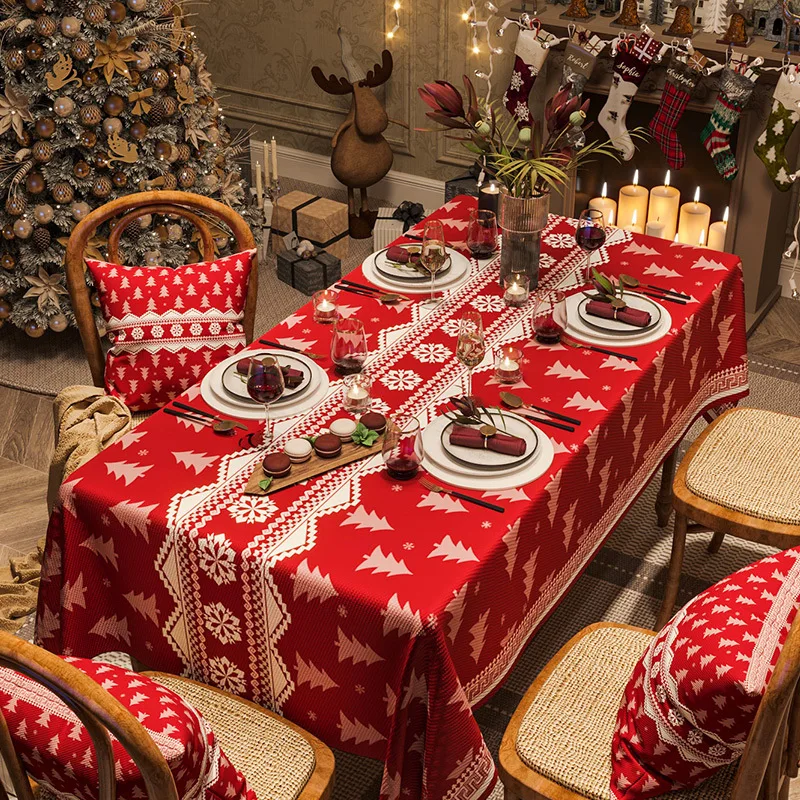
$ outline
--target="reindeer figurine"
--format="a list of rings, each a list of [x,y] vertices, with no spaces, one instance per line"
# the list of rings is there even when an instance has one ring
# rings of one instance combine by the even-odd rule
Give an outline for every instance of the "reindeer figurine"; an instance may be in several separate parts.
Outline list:
[[[381,180],[389,171],[393,162],[393,155],[390,147],[382,135],[390,123],[386,111],[371,89],[386,82],[392,74],[393,62],[391,54],[387,49],[382,52],[382,61],[366,74],[353,57],[351,43],[341,26],[338,32],[341,43],[341,58],[347,77],[325,76],[318,66],[312,67],[312,75],[316,83],[327,93],[334,95],[344,95],[352,93],[353,97],[347,117],[332,137],[331,169],[335,177],[348,188],[349,231],[352,238],[361,239],[370,237],[378,212],[368,210],[367,188]],[[356,207],[355,188],[360,189],[360,210]]]

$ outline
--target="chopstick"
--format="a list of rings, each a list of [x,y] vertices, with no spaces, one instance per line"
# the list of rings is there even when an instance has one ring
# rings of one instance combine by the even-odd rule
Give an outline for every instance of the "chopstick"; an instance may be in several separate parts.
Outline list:
[[[173,401],[173,406],[177,407],[178,409],[212,419],[216,419],[217,415],[193,407],[178,401]]]
[[[652,289],[668,294],[687,300],[691,300],[691,296],[685,294],[677,291],[654,285],[646,284],[646,288]]]
[[[570,432],[574,432],[575,428],[569,425],[532,415],[531,413],[523,413],[526,409],[503,409],[509,413],[515,414],[524,418],[540,424],[546,425]]]
[[[405,300],[411,300],[407,296],[394,291],[388,292],[381,289],[380,288],[358,283],[342,277],[339,282],[358,289],[375,293],[380,295],[381,294],[391,293]]]
[[[259,343],[276,348],[305,355],[313,360],[319,360],[324,358],[324,356],[297,348],[281,344],[277,342],[265,339],[258,339]]]
[[[670,295],[644,291],[640,289],[637,293],[645,296],[662,301],[667,301],[682,305],[686,305],[689,301],[682,299]]]
[[[173,416],[204,425],[209,426],[213,425],[213,420],[203,417],[176,410],[168,407],[163,409],[164,413]]]
[[[581,421],[577,419],[550,410],[531,403],[527,403],[524,405],[531,409],[534,409],[539,412],[554,418],[577,426],[581,425]]]
[[[380,295],[370,292],[352,287],[348,286],[336,285],[334,287],[337,291],[348,292],[357,295],[377,300],[380,300]]]
[[[562,339],[564,343],[573,348],[585,348],[595,352],[616,357],[636,363],[638,358],[632,355],[588,344],[578,341],[574,341],[563,336],[562,333]]]

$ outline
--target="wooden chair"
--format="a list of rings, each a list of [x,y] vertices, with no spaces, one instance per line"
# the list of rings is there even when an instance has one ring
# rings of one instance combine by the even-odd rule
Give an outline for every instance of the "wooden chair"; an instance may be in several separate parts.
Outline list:
[[[610,800],[611,750],[617,712],[629,677],[655,632],[614,623],[600,623],[585,628],[558,652],[531,685],[508,725],[499,751],[499,773],[505,788],[505,800]],[[670,800],[788,800],[789,778],[797,777],[800,754],[800,705],[796,698],[800,673],[800,618],[793,625],[759,707],[742,758],[696,788],[663,795]]]
[[[178,694],[204,716],[229,759],[245,776],[259,800],[329,800],[333,788],[334,756],[326,745],[296,725],[251,702],[191,680],[156,672],[144,674]],[[116,782],[113,756],[109,735],[116,737],[130,755],[142,774],[150,800],[179,800],[174,781],[164,756],[138,720],[116,699],[87,675],[55,655],[9,634],[0,631],[0,665],[18,671],[46,687],[65,703],[85,725],[93,743],[99,769],[99,800],[116,800]],[[14,749],[7,724],[0,709],[0,751],[18,800],[34,800],[34,787]],[[0,800],[8,800],[8,796],[0,783]]]
[[[753,408],[737,408],[725,412],[710,424],[695,441],[680,464],[673,483],[673,504],[675,515],[671,557],[663,602],[657,621],[657,629],[663,627],[671,616],[677,597],[686,541],[687,532],[710,531],[715,532],[707,551],[712,554],[718,551],[726,534],[783,550],[800,544],[800,418]]]
[[[114,200],[94,210],[75,226],[69,238],[66,251],[66,281],[82,341],[95,385],[102,388],[105,362],[90,300],[90,292],[85,280],[84,254],[88,243],[100,225],[122,214],[108,237],[108,262],[120,263],[119,244],[122,234],[139,217],[149,214],[171,214],[187,220],[194,225],[200,235],[203,261],[215,259],[214,240],[208,221],[200,215],[213,216],[230,229],[236,241],[234,253],[255,248],[253,234],[244,219],[229,206],[202,195],[179,191],[153,191],[132,194]],[[252,342],[257,298],[257,259],[253,260],[244,312],[243,325],[247,343]]]

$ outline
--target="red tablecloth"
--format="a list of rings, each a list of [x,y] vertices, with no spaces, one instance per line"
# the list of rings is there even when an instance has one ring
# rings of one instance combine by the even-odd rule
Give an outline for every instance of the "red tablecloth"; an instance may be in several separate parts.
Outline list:
[[[343,293],[344,313],[364,320],[376,358],[370,367],[381,409],[418,414],[424,422],[442,398],[454,393],[462,372],[453,355],[458,316],[465,308],[481,311],[490,344],[514,336],[525,351],[524,382],[516,389],[526,400],[566,411],[585,422],[572,434],[547,427],[557,452],[550,471],[529,485],[485,495],[508,508],[504,515],[425,491],[418,482],[393,483],[375,457],[266,498],[244,497],[243,488],[259,455],[196,425],[159,413],[70,476],[51,520],[38,614],[38,641],[55,652],[87,656],[121,648],[156,669],[184,673],[275,708],[334,747],[385,760],[382,797],[477,800],[486,796],[496,780],[494,766],[471,710],[500,684],[533,633],[601,546],[609,532],[700,412],[747,394],[747,372],[742,279],[739,258],[618,231],[596,258],[609,273],[623,271],[693,295],[690,305],[667,304],[674,326],[660,342],[635,348],[639,363],[531,341],[530,313],[505,307],[497,283],[497,265],[484,269],[429,315],[416,304],[391,307]],[[574,222],[553,216],[542,240],[542,285],[556,285],[584,258],[574,244]],[[271,331],[269,338],[326,353],[331,329],[314,323],[308,304]],[[463,242],[472,198],[456,198],[437,212],[451,241]],[[315,432],[341,410],[338,390],[311,413],[292,422],[293,435]],[[475,388],[487,401],[497,401],[491,370],[476,373]],[[202,405],[197,386],[183,398]]]

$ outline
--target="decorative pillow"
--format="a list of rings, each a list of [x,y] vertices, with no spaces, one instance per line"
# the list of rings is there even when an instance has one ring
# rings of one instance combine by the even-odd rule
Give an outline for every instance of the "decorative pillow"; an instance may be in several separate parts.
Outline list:
[[[701,593],[678,612],[653,641],[636,666],[625,691],[612,744],[611,796],[620,800],[639,800],[698,785],[724,766],[737,760],[742,754],[759,705],[800,603],[800,548],[793,548],[749,565]]]
[[[179,798],[190,797],[202,800],[256,799],[245,778],[228,760],[202,716],[174,693],[144,676],[110,665],[85,659],[64,658],[70,663],[93,679],[124,705],[139,720],[165,757],[175,780]],[[48,788],[55,798],[98,798],[98,772],[96,755],[89,735],[82,722],[65,704],[41,684],[9,669],[0,668],[0,707],[7,722],[18,754],[31,777]],[[118,800],[136,800],[147,796],[144,782],[137,766],[117,739],[112,737]]]
[[[232,255],[215,261],[176,267],[129,267],[88,259],[86,263],[95,283],[107,329],[114,343],[106,355],[105,383],[108,394],[121,398],[133,411],[153,410],[167,403],[196,382],[212,367],[244,346],[245,341],[242,323],[249,276],[255,249]]]

